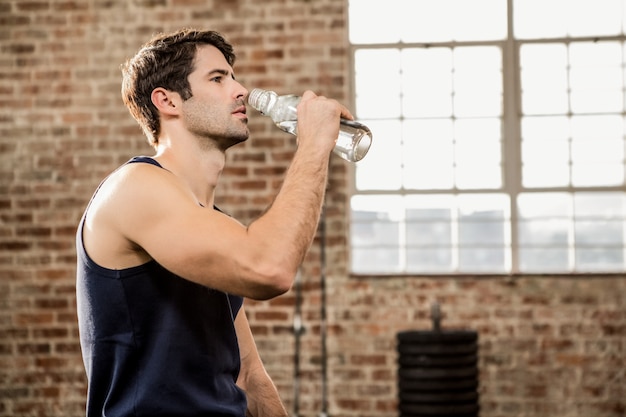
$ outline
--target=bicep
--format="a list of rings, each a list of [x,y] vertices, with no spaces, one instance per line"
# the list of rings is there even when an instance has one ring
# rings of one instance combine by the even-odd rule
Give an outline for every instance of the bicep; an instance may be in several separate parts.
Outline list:
[[[115,198],[119,201],[116,218],[117,227],[127,240],[140,248],[165,268],[182,277],[209,287],[235,294],[244,295],[250,289],[249,274],[243,271],[255,255],[249,241],[245,227],[230,217],[211,208],[204,208],[199,205],[192,194],[180,186],[175,178],[165,171],[152,172],[145,168],[135,170],[131,178],[121,185]]]

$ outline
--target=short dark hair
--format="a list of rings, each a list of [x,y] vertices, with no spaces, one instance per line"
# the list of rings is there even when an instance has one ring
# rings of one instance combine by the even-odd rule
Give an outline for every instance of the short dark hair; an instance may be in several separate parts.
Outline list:
[[[158,34],[149,41],[131,58],[121,66],[123,75],[122,88],[122,98],[129,111],[142,128],[152,147],[157,145],[160,132],[160,121],[158,112],[151,100],[152,91],[156,88],[161,87],[179,94],[185,101],[193,95],[187,78],[194,69],[194,64],[197,48],[202,45],[213,45],[223,54],[229,65],[234,66],[235,56],[232,45],[226,41],[219,32],[207,30],[203,31],[187,28],[168,34]]]

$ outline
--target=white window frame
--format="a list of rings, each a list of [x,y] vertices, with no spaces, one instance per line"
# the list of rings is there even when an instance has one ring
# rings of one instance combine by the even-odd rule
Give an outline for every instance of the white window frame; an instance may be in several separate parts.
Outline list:
[[[587,187],[575,187],[527,188],[522,185],[522,150],[521,125],[522,117],[520,63],[520,49],[523,44],[542,43],[554,43],[618,41],[626,45],[626,35],[614,36],[576,37],[538,39],[515,39],[513,23],[513,0],[507,0],[507,39],[492,41],[462,42],[410,43],[353,44],[349,41],[349,51],[351,74],[351,95],[353,108],[355,108],[355,52],[360,49],[395,48],[399,49],[414,48],[473,46],[498,46],[502,52],[503,95],[502,124],[502,135],[503,187],[498,189],[480,189],[464,190],[450,189],[437,191],[403,190],[357,190],[355,178],[355,166],[350,171],[350,196],[382,194],[403,196],[417,194],[438,194],[503,193],[510,195],[510,213],[511,263],[508,275],[616,275],[620,272],[579,272],[575,271],[563,272],[520,272],[519,264],[518,221],[517,197],[522,193],[534,193],[561,192],[565,193],[584,192],[626,192],[625,186]],[[440,273],[391,273],[388,275],[492,275],[479,272],[452,272]],[[349,271],[353,275],[382,275],[378,273],[368,274]],[[626,118],[626,109],[621,115]],[[376,132],[374,131],[374,142],[376,139]],[[503,275],[503,273],[494,273],[494,275]],[[350,204],[347,211],[351,213]],[[351,249],[350,237],[348,241]]]

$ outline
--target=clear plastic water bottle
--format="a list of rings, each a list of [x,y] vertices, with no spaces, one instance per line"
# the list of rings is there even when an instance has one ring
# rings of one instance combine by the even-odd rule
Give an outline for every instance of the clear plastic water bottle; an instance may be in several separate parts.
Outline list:
[[[251,106],[263,114],[272,118],[277,127],[289,133],[297,135],[297,106],[302,97],[295,95],[285,95],[279,96],[275,92],[261,89],[253,89],[249,94],[248,101]],[[365,125],[351,120],[341,119],[339,135],[335,143],[334,153],[346,160],[352,162],[358,162],[367,154],[372,142],[372,133]]]

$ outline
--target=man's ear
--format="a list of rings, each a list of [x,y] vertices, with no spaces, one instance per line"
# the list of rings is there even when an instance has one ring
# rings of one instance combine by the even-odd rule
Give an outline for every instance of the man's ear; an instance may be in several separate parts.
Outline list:
[[[180,107],[180,98],[178,94],[161,87],[153,89],[151,96],[151,100],[154,105],[161,113],[169,115],[177,115]]]

